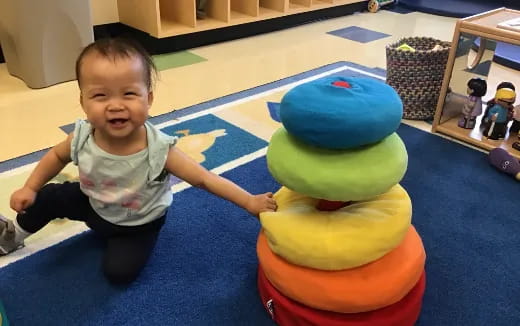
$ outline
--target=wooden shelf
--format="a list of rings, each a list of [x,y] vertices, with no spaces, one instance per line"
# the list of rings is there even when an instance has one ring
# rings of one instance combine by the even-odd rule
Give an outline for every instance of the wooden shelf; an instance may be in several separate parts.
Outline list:
[[[290,4],[290,5],[294,5],[306,7],[311,7],[312,3],[312,0],[289,0]]]
[[[259,14],[259,0],[231,0],[231,10],[232,12],[236,12],[250,16],[257,17]]]
[[[162,38],[192,33],[269,19],[343,5],[366,2],[366,0],[207,0],[206,19],[196,19],[196,0],[118,0],[118,6],[120,22],[149,34],[157,38]]]
[[[504,140],[491,140],[482,135],[480,128],[480,121],[481,117],[478,118],[476,126],[472,129],[465,129],[458,127],[457,123],[462,111],[464,95],[452,93],[447,96],[449,87],[456,90],[456,86],[461,89],[465,87],[466,80],[463,85],[450,84],[460,82],[460,78],[453,76],[459,42],[461,35],[479,36],[488,40],[497,41],[514,44],[520,44],[520,33],[504,30],[497,27],[497,23],[513,18],[520,17],[520,11],[512,10],[504,8],[499,8],[485,13],[458,20],[456,24],[449,56],[433,122],[432,131],[448,135],[456,139],[484,149],[489,151],[497,147],[503,148],[516,157],[520,158],[520,152],[512,148],[512,143],[518,141],[517,135],[510,135],[507,133]],[[493,96],[495,90],[488,85],[488,93],[486,97]],[[517,84],[517,79],[512,79],[513,84]],[[461,74],[457,69],[456,73]]]
[[[288,6],[289,2],[286,0],[259,0],[259,5],[261,8],[265,8],[275,10],[275,11],[283,13],[288,11]]]
[[[178,0],[174,1],[159,1],[159,7],[160,9],[159,14],[161,18],[161,22],[164,21],[169,21],[190,27],[196,27],[196,17],[195,2],[192,0]]]
[[[259,20],[264,20],[272,18],[279,17],[280,15],[280,11],[263,7],[260,7],[259,10],[259,17],[258,15]]]
[[[305,12],[307,9],[307,7],[299,3],[290,2],[289,5],[289,11],[293,14],[301,12]]]
[[[437,131],[475,146],[483,148],[489,151],[497,147],[503,148],[513,155],[520,159],[520,152],[512,148],[512,143],[518,141],[517,135],[509,135],[508,131],[504,140],[491,140],[482,135],[482,132],[480,128],[480,117],[474,129],[464,129],[457,126],[458,118],[453,118],[437,126]]]
[[[209,18],[217,20],[222,22],[229,23],[230,19],[230,0],[207,0],[206,9],[206,13],[208,18],[205,19],[198,20],[198,22],[204,25],[204,21]]]
[[[257,18],[255,17],[250,16],[250,15],[235,11],[231,11],[230,16],[231,20],[230,21],[231,24],[241,24],[250,22],[257,21]]]

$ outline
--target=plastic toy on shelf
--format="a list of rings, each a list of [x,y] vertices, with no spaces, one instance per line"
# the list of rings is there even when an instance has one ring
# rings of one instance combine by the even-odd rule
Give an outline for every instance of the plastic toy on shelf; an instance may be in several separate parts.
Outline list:
[[[462,114],[458,122],[458,126],[465,129],[473,129],[476,123],[476,118],[482,114],[482,96],[486,95],[487,89],[487,85],[486,81],[480,78],[473,78],[468,81],[467,86],[467,91],[468,97],[465,102],[462,110]]]
[[[501,148],[495,148],[489,152],[489,156],[488,157],[490,164],[500,171],[515,178],[515,179],[520,181],[520,163],[517,158],[514,157],[505,150]]]
[[[376,13],[381,7],[397,2],[394,0],[370,0],[368,4],[368,8],[369,12]]]
[[[510,127],[510,130],[509,130],[511,134],[518,133],[520,132],[520,105],[518,105],[513,108],[513,122]]]
[[[487,121],[487,125],[485,126],[484,135],[488,138],[493,140],[504,139],[507,129],[507,125],[510,115],[511,108],[516,99],[516,94],[514,90],[510,88],[502,88],[497,90],[493,105],[489,109],[484,119]]]

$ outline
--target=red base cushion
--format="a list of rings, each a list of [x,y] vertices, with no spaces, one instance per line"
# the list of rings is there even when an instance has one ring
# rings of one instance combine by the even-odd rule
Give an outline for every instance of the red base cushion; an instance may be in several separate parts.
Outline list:
[[[274,321],[280,326],[316,326],[320,325],[335,326],[376,326],[380,325],[389,326],[413,326],[416,322],[420,313],[426,282],[425,273],[423,273],[417,285],[400,301],[384,308],[368,312],[347,314],[333,312],[314,309],[303,305],[292,300],[284,296],[273,287],[266,277],[261,267],[259,265],[258,274],[258,287],[261,299],[264,306],[271,316]]]

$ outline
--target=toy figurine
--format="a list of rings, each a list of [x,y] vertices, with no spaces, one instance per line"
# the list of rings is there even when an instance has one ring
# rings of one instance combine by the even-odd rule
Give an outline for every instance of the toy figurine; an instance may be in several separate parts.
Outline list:
[[[508,118],[510,115],[511,108],[516,99],[516,95],[515,91],[509,88],[501,88],[496,92],[495,99],[495,103],[489,110],[486,117],[488,124],[484,131],[484,135],[488,138],[493,140],[504,139],[507,129]]]
[[[509,130],[510,130],[510,134],[518,134],[520,130],[520,105],[518,105],[514,107],[513,112],[513,122]],[[519,136],[520,138],[520,133]]]
[[[370,0],[368,3],[368,11],[372,13],[375,13],[383,6],[394,3],[396,1],[392,0]]]
[[[520,151],[520,141],[516,141],[518,142],[514,142],[512,145],[512,148],[517,150]],[[520,139],[520,136],[519,137]]]
[[[514,135],[516,133],[518,140],[512,144],[512,147],[517,150],[520,151],[520,105],[518,105],[514,107],[513,122],[510,128],[510,136]]]
[[[517,180],[520,180],[520,162],[505,150],[501,148],[495,148],[490,151],[488,156],[490,164],[499,170],[513,177]]]
[[[488,117],[488,113],[491,107],[493,107],[495,103],[495,97],[487,102],[487,105],[480,125],[483,130],[489,127],[491,123],[491,121],[486,117]],[[516,90],[514,85],[510,82],[502,82],[497,86],[496,91],[498,91],[504,88],[512,89],[514,91]],[[508,109],[508,114],[507,121],[511,120],[513,116],[513,106],[509,104]]]
[[[467,94],[469,95],[463,107],[462,111],[462,115],[457,123],[459,127],[467,129],[471,129],[475,127],[477,117],[482,114],[482,96],[486,95],[487,89],[487,85],[486,81],[480,78],[473,78],[467,82]]]

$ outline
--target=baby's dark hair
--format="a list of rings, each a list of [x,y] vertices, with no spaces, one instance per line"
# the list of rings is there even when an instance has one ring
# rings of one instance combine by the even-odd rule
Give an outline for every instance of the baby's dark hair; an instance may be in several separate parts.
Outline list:
[[[471,96],[472,95],[477,97],[481,97],[485,95],[487,91],[487,82],[483,79],[477,77],[469,80],[467,84],[468,88],[472,90]]]
[[[510,82],[500,82],[502,83],[498,84],[496,91],[497,90],[505,88],[508,88],[514,90],[512,91],[516,91],[515,88],[515,86]]]
[[[103,38],[105,39],[100,39],[92,43],[85,47],[76,60],[76,67],[75,65],[76,77],[80,86],[81,86],[81,65],[85,56],[93,52],[97,53],[103,57],[114,60],[124,58],[129,58],[133,56],[137,57],[142,63],[144,71],[144,80],[149,90],[152,90],[153,81],[157,74],[157,69],[151,57],[144,48],[137,43],[129,39],[119,38]]]

